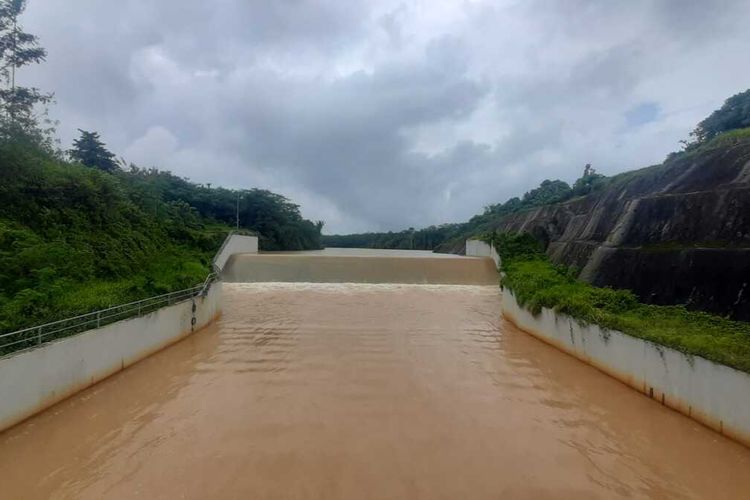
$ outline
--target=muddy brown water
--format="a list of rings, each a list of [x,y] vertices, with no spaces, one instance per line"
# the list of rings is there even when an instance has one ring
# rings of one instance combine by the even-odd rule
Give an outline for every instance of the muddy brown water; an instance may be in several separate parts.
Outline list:
[[[750,487],[750,451],[643,396],[590,367],[517,330],[501,318],[499,289],[495,286],[258,283],[225,285],[226,305],[221,321],[0,435],[0,498],[293,499],[360,499],[631,498],[748,498]]]
[[[354,255],[349,252],[342,254],[333,253],[333,249],[327,249],[321,253],[307,252],[276,254],[241,254],[231,257],[223,274],[223,280],[230,282],[305,282],[340,283],[344,282],[365,283],[448,284],[490,285],[499,283],[496,269],[492,260],[483,258],[465,258],[438,256],[429,252],[405,251],[391,255],[385,253],[399,251],[384,251]],[[411,259],[409,254],[416,254]]]

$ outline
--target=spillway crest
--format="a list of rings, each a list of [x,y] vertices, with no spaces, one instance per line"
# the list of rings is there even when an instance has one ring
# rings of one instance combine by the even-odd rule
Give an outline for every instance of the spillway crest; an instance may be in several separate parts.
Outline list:
[[[399,256],[377,255],[349,255],[343,256],[320,254],[311,255],[299,254],[242,254],[233,256],[228,262],[223,274],[223,279],[227,282],[299,282],[322,283],[376,283],[490,285],[498,283],[498,276],[492,260],[483,258],[451,257],[436,257],[424,256],[406,258]]]

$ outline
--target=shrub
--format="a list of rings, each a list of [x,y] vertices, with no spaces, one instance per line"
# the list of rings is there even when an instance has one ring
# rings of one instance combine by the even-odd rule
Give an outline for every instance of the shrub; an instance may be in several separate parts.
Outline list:
[[[750,324],[730,320],[706,313],[686,310],[683,306],[659,306],[642,304],[631,291],[596,287],[578,280],[568,267],[553,265],[541,250],[541,245],[528,234],[489,233],[483,236],[484,240],[493,243],[501,256],[504,275],[502,286],[511,290],[520,304],[536,315],[545,307],[572,317],[585,324],[591,323],[670,347],[689,355],[695,355],[745,371],[750,373]]]

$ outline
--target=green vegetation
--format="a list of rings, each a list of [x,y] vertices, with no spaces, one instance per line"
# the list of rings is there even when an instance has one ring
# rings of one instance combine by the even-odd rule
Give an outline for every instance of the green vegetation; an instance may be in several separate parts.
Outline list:
[[[59,161],[27,146],[5,142],[0,145],[0,204],[4,207],[0,219],[0,331],[8,331],[194,285],[202,281],[208,272],[211,257],[228,231],[227,227],[200,217],[195,210],[178,203],[159,201],[154,213],[139,203],[138,193],[115,176],[84,167]]]
[[[478,232],[487,223],[500,217],[526,209],[564,201],[576,196],[587,194],[603,185],[604,176],[597,174],[590,165],[586,165],[583,176],[577,180],[573,188],[562,180],[545,180],[536,188],[525,193],[522,198],[514,197],[505,202],[485,207],[484,213],[473,217],[466,223],[443,224],[416,230],[412,228],[397,232],[378,232],[341,235],[324,235],[321,240],[325,246],[338,247],[432,250],[454,239],[462,241],[467,234]]]
[[[593,323],[607,329],[615,330],[662,345],[670,347],[690,355],[695,355],[748,372],[750,372],[750,324],[729,320],[713,315],[687,310],[682,306],[660,306],[641,304],[630,291],[596,287],[577,280],[575,270],[551,264],[542,250],[541,244],[528,234],[513,235],[509,234],[489,233],[482,238],[494,243],[502,260],[502,270],[505,274],[502,285],[512,290],[519,303],[537,314],[545,307],[570,316],[584,323]]]
[[[201,216],[234,227],[237,221],[237,207],[239,207],[239,227],[257,232],[260,237],[261,250],[304,250],[321,248],[320,235],[323,225],[322,221],[313,222],[302,217],[298,206],[283,196],[263,189],[232,190],[196,184],[167,172],[154,169],[143,169],[131,165],[127,171],[117,171],[117,177],[133,192],[137,202],[158,215],[160,200],[169,204],[182,206],[184,210],[194,210]]]
[[[737,94],[727,99],[721,108],[715,111],[705,119],[699,123],[691,134],[693,142],[686,142],[688,148],[704,143],[723,133],[733,130],[750,127],[750,89]]]
[[[0,281],[0,332],[6,332],[200,284],[210,271],[210,260],[229,231],[236,227],[258,232],[262,249],[304,250],[320,248],[320,234],[323,223],[303,219],[297,206],[282,196],[262,189],[232,190],[200,185],[157,169],[141,169],[134,165],[122,169],[96,132],[83,131],[67,155],[55,147],[54,130],[40,111],[51,99],[51,94],[16,85],[15,76],[17,68],[44,61],[46,54],[35,36],[24,32],[17,19],[25,9],[25,0],[0,0],[0,77],[6,84],[0,91]]]
[[[521,197],[513,197],[504,202],[486,206],[483,213],[473,216],[468,222],[435,226],[417,230],[412,228],[398,232],[350,234],[324,236],[323,243],[328,246],[417,249],[447,251],[456,251],[468,237],[496,228],[503,218],[518,212],[552,204],[560,203],[596,192],[631,180],[635,177],[659,177],[675,161],[687,159],[694,155],[717,149],[730,147],[736,143],[750,139],[750,89],[729,98],[721,108],[699,123],[692,133],[690,141],[682,141],[685,149],[670,154],[663,164],[626,172],[610,177],[606,177],[598,173],[587,163],[581,176],[572,186],[561,180],[544,180],[538,187],[527,192]]]
[[[81,137],[74,141],[73,148],[69,151],[69,155],[72,160],[89,167],[96,168],[106,172],[113,172],[117,170],[117,165],[114,159],[115,155],[106,149],[97,132],[90,132],[79,129]]]
[[[432,250],[440,244],[464,232],[466,224],[443,224],[438,226],[432,226],[418,230],[412,228],[397,232],[377,232],[340,235],[322,235],[321,242],[328,247],[398,249]]]
[[[36,88],[19,86],[16,81],[16,71],[25,65],[42,63],[46,58],[46,50],[40,46],[37,37],[24,31],[19,22],[19,18],[26,8],[26,0],[0,0],[0,78],[5,79],[6,86],[0,90],[0,138],[5,139],[23,136],[50,150],[54,142],[52,125],[46,118],[46,105],[52,101],[54,95],[43,92]],[[39,111],[41,106],[41,118]]]
[[[487,224],[501,217],[524,210],[565,201],[574,197],[588,194],[604,186],[606,178],[594,170],[588,163],[582,175],[575,183],[573,187],[561,180],[545,180],[536,188],[525,193],[522,198],[514,197],[504,202],[485,207],[484,213],[473,217],[466,223],[443,224],[416,230],[412,228],[396,232],[377,232],[340,235],[324,235],[321,240],[325,246],[336,247],[433,250],[452,240],[456,240],[462,243],[467,235],[479,232],[486,228]]]
[[[63,161],[25,141],[0,140],[0,244],[0,331],[8,331],[196,285],[202,281],[210,270],[210,260],[235,222],[238,196],[240,201],[240,227],[261,232],[263,248],[296,249],[319,248],[320,225],[301,218],[298,207],[279,195],[263,190],[234,191],[197,185],[166,172],[138,169],[107,171]]]

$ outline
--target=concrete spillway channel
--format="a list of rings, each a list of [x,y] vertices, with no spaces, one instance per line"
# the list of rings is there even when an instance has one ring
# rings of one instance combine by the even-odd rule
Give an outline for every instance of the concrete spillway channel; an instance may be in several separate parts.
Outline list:
[[[0,435],[1,498],[324,498],[329,499],[390,498],[746,498],[750,487],[750,451],[691,420],[648,399],[615,380],[520,331],[503,319],[497,277],[489,259],[436,258],[422,254],[268,255],[234,257],[225,268],[224,314],[216,323]]]
[[[440,257],[428,252],[398,252],[393,257],[384,252],[361,251],[352,255],[292,253],[288,254],[239,254],[232,257],[225,268],[223,279],[227,282],[298,282],[321,283],[382,283],[496,285],[499,280],[491,259],[475,258]]]

